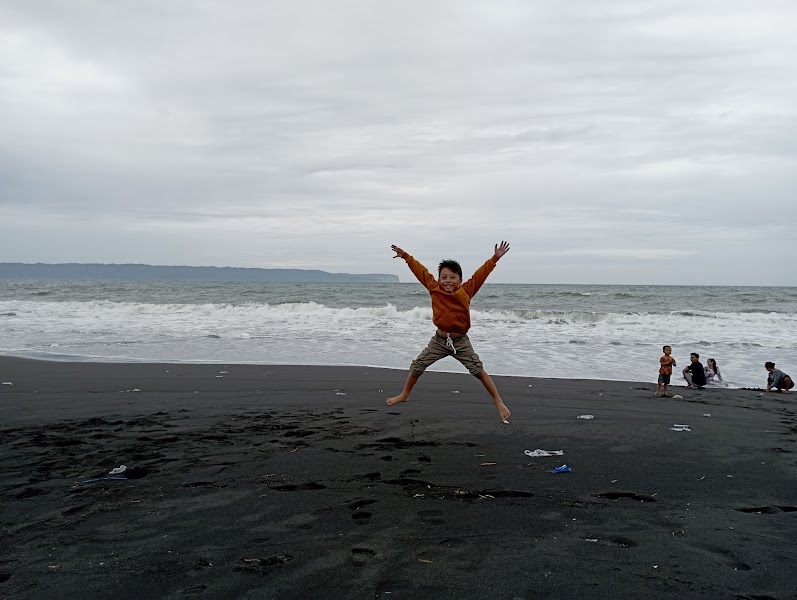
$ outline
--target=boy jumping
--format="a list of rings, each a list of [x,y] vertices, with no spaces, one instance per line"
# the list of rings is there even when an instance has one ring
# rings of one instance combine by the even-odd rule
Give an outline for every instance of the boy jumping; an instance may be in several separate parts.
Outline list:
[[[396,254],[395,258],[403,258],[415,276],[427,289],[431,296],[433,315],[432,320],[437,330],[427,346],[411,364],[410,370],[402,391],[399,395],[387,399],[387,404],[392,405],[407,401],[414,386],[427,368],[445,356],[453,356],[473,375],[480,380],[491,396],[502,420],[506,421],[512,415],[501,398],[492,379],[484,369],[467,336],[470,325],[470,300],[476,294],[496,265],[499,259],[509,251],[509,244],[503,240],[500,245],[495,245],[494,255],[485,262],[463,286],[462,281],[462,268],[455,260],[445,260],[439,263],[437,281],[424,266],[396,245],[390,246]]]

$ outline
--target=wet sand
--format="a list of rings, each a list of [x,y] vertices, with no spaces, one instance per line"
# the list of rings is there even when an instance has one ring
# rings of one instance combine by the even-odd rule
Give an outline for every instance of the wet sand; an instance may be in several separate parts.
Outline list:
[[[682,399],[653,398],[653,384],[496,377],[496,383],[513,414],[510,425],[503,425],[481,384],[467,374],[426,373],[407,403],[388,408],[383,401],[400,391],[406,372],[362,367],[54,363],[0,357],[0,391],[0,599],[112,598],[116,600],[154,598],[516,599],[723,598],[784,600],[796,597],[793,571],[797,552],[797,394],[759,396],[759,391],[672,388]],[[125,479],[94,481],[120,465],[126,465]],[[529,457],[523,451],[562,450],[563,456]],[[689,424],[692,431],[672,431],[673,424]],[[572,472],[550,473],[565,463]]]

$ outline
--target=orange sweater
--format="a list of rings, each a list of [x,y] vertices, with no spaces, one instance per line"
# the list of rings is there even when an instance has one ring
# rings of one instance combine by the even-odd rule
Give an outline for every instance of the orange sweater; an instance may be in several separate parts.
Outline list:
[[[405,259],[409,267],[418,280],[425,286],[430,293],[433,313],[433,323],[441,330],[448,333],[467,333],[470,327],[470,300],[482,286],[488,276],[496,266],[498,259],[494,256],[490,258],[475,272],[471,278],[452,293],[446,292],[440,285],[437,279],[420,263],[407,253]]]

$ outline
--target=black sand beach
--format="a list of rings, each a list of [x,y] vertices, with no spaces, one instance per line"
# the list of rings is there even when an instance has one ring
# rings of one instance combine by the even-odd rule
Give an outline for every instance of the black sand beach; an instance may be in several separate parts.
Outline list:
[[[387,408],[385,398],[400,391],[406,372],[354,367],[53,363],[0,357],[0,390],[0,491],[0,598],[41,600],[70,598],[401,599],[613,599],[728,598],[764,600],[797,598],[793,569],[797,559],[797,394],[759,396],[758,391],[672,388],[682,399],[653,398],[653,384],[496,377],[496,383],[514,417],[504,426],[480,383],[466,374],[426,373],[409,403]],[[128,478],[84,483],[124,464]],[[523,450],[564,450],[564,456],[531,458]],[[689,424],[692,431],[672,431],[673,424]],[[572,473],[550,473],[564,463]]]

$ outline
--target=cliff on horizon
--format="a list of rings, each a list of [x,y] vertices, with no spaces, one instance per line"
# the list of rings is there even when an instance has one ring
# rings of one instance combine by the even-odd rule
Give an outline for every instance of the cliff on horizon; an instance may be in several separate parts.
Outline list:
[[[246,268],[238,267],[213,267],[171,266],[134,264],[62,263],[58,264],[36,263],[0,263],[0,279],[71,280],[183,281],[283,282],[310,283],[400,283],[398,276],[390,274],[365,274],[331,273],[319,270]]]

